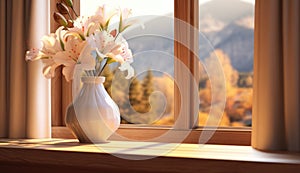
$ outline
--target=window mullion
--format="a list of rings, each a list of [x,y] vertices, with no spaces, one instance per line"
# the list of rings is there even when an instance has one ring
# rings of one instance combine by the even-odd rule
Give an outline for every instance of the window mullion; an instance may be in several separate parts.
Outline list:
[[[60,67],[58,67],[55,72],[55,76],[51,79],[51,122],[52,126],[61,126],[62,124],[62,116],[63,118],[62,109],[62,68]],[[60,25],[56,23],[53,18],[52,15],[56,10],[56,3],[60,1],[58,0],[51,0],[50,3],[50,17],[51,15],[50,24],[50,32],[53,33],[54,33],[59,26]]]
[[[195,85],[194,79],[198,79],[197,75],[198,75],[197,71],[198,67],[197,63],[198,41],[199,36],[198,31],[199,24],[198,17],[198,8],[199,4],[198,0],[192,0],[186,1],[178,0],[174,0],[174,39],[175,37],[174,46],[174,51],[175,57],[174,70],[175,86],[174,90],[175,98],[175,123],[174,127],[177,129],[190,129],[196,127],[198,115],[198,103],[197,105],[198,96],[197,89]]]
[[[72,82],[67,82],[63,76],[62,73],[62,67],[58,67],[56,70],[55,76],[51,80],[51,114],[52,126],[65,126],[65,122],[64,119],[67,106],[72,102]],[[56,11],[57,11],[56,7],[56,3],[61,2],[61,0],[51,0],[50,3],[51,20],[50,25],[50,33],[54,33],[59,26],[54,20],[51,15]],[[75,10],[79,15],[80,13],[80,0],[73,0],[74,11]],[[71,14],[73,18],[77,17],[73,14]]]

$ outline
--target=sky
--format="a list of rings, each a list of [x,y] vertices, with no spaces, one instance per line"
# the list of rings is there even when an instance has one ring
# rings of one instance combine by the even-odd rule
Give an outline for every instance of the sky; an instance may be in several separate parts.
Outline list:
[[[81,1],[81,15],[92,15],[96,10],[99,5],[97,3],[101,2],[101,4],[110,4],[111,6],[123,8],[129,8],[133,9],[133,12],[132,17],[136,16],[147,15],[161,15],[169,13],[173,11],[174,7],[174,0],[100,0],[83,0],[85,1]],[[199,0],[199,4],[202,4],[212,0]],[[240,1],[245,1],[254,4],[254,0],[242,0]]]

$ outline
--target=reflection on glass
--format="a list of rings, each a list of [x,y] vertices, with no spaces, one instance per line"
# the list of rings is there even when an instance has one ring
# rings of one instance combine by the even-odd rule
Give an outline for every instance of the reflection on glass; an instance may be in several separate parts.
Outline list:
[[[173,11],[174,5],[173,0],[154,0],[150,1],[146,0],[105,0],[101,1],[97,0],[86,0],[81,2],[81,15],[91,15],[97,8],[97,6],[105,4],[112,7],[121,8],[128,8],[132,9],[132,17],[137,19],[136,21],[144,26],[144,29],[138,25],[128,29],[123,35],[134,55],[134,61],[132,65],[135,70],[135,77],[131,79],[127,80],[119,76],[123,74],[114,66],[106,66],[104,73],[106,77],[105,88],[119,107],[123,124],[141,124],[164,125],[172,125],[174,121],[173,111],[174,89],[173,79],[174,71],[174,58],[173,23]],[[115,21],[112,18],[112,23]]]
[[[251,126],[252,112],[253,51],[254,43],[254,0],[199,0],[200,7],[199,14],[200,12],[199,21],[201,34],[199,40],[199,57],[201,61],[200,68],[199,97],[200,101],[199,110],[199,126],[210,125],[206,124],[208,116],[221,126],[229,126],[240,127]],[[135,27],[124,34],[134,55],[134,61],[133,66],[136,71],[136,77],[130,80],[122,81],[114,81],[114,75],[123,75],[118,73],[107,73],[110,71],[117,71],[114,66],[109,66],[106,70],[106,81],[105,86],[110,94],[113,94],[113,98],[118,105],[122,116],[122,123],[165,125],[174,125],[174,119],[173,113],[174,109],[174,84],[173,80],[174,70],[174,56],[173,25],[172,21],[174,4],[172,0],[120,0],[103,0],[101,3],[132,9],[133,14],[140,22],[144,24],[145,28]],[[213,62],[213,57],[217,57],[222,66],[226,80],[226,104],[222,119],[216,118],[214,119],[214,115],[209,113],[211,106],[218,103],[212,103],[210,82],[207,72],[213,70],[215,66],[209,66]],[[96,0],[85,0],[81,5],[81,14],[89,14],[97,9],[94,8],[101,4]],[[154,94],[150,95],[154,90]]]
[[[223,68],[226,81],[226,104],[222,119],[215,118],[215,124],[219,124],[221,126],[229,126],[240,127],[251,126],[252,112],[252,104],[253,60],[254,36],[254,1],[248,0],[220,0],[202,1],[200,0],[200,32],[208,39],[206,40],[200,39],[200,48],[199,53],[202,63],[200,68],[199,99],[200,97],[199,116],[199,126],[207,125],[206,122],[208,116],[214,116],[213,114],[209,114],[210,108],[215,103],[211,103],[211,92],[210,81],[207,74],[207,71],[213,70],[214,66],[209,66],[213,61],[212,57],[217,57]],[[208,64],[205,68],[202,64]]]

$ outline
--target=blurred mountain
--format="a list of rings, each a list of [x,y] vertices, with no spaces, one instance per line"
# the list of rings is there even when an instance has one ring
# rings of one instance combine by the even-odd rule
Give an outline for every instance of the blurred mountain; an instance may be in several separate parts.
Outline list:
[[[136,75],[140,75],[141,77],[146,74],[145,72],[150,69],[153,70],[154,75],[166,73],[173,76],[174,72],[174,42],[173,38],[174,28],[174,19],[170,14],[165,16],[142,16],[135,20],[143,21],[144,28],[140,27],[139,25],[125,32],[124,36],[127,40],[130,47],[134,55],[134,61],[132,64],[133,68],[135,69]]]
[[[229,56],[233,67],[240,72],[251,72],[253,69],[253,60],[254,38],[254,7],[252,4],[248,3],[238,0],[213,0],[200,6],[200,30],[203,35],[200,35],[200,50],[199,54],[201,59],[205,59],[215,49],[220,49]]]
[[[199,14],[200,16],[200,30],[203,32],[214,32],[222,30],[225,26],[231,23],[241,23],[240,21],[245,18],[249,19],[249,17],[253,19],[253,15],[254,9],[252,4],[238,0],[213,0],[201,5],[200,6]],[[247,26],[249,24],[246,24],[246,28]]]
[[[214,49],[220,49],[229,56],[233,67],[240,72],[251,72],[253,68],[254,29],[253,25],[254,15],[254,5],[238,0],[213,0],[201,5],[200,4],[199,15],[200,25],[199,52],[200,59],[203,60],[208,57]],[[164,16],[142,16],[140,20],[144,21],[144,29],[137,27],[127,31],[124,35],[128,42],[137,60],[133,64],[134,67],[138,72],[144,70],[153,68],[159,71],[161,70],[172,75],[173,73],[173,59],[172,57],[174,53],[173,30],[174,22],[171,14]]]

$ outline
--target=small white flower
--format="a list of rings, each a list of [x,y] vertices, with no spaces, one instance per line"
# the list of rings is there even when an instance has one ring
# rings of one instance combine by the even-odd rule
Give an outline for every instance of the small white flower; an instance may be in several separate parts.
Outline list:
[[[39,50],[35,48],[33,48],[28,51],[26,51],[25,60],[28,61],[33,61],[37,59],[40,59]]]

